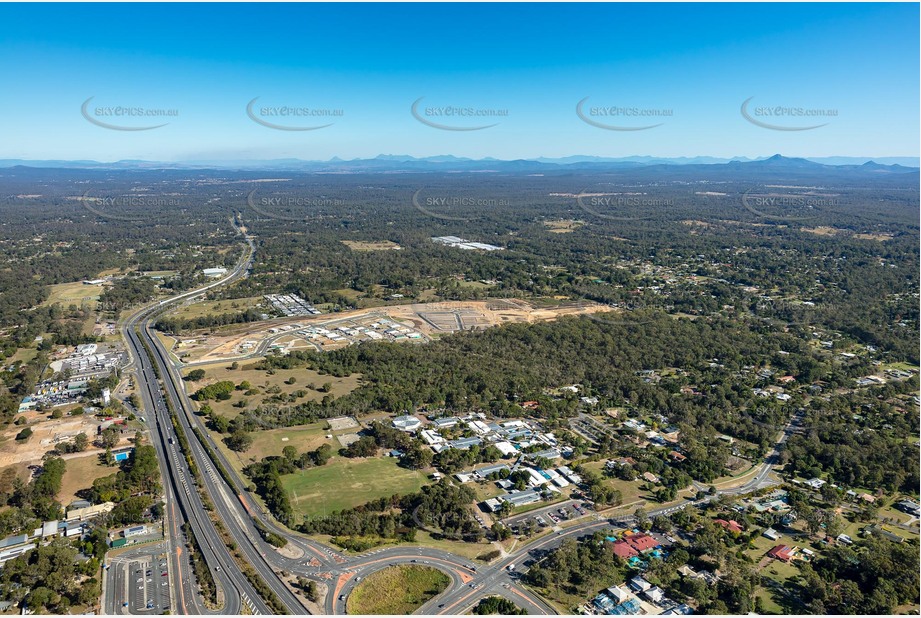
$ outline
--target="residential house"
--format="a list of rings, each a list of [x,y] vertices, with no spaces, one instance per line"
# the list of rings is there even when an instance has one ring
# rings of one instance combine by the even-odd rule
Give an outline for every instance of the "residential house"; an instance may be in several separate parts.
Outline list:
[[[629,583],[629,587],[636,592],[643,592],[651,588],[652,584],[640,576],[636,576],[631,579]]]
[[[716,519],[715,522],[718,525],[732,533],[739,534],[743,532],[743,528],[741,526],[737,521],[733,520]]]
[[[784,545],[777,545],[767,552],[766,556],[785,562],[789,562],[794,559],[797,552],[797,548],[792,546]]]
[[[647,590],[643,593],[646,598],[650,601],[657,604],[664,600],[666,597],[665,591],[657,586],[653,586]]]

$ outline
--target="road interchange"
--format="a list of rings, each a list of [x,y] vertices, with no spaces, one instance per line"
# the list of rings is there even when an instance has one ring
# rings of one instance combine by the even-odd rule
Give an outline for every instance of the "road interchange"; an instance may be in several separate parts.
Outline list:
[[[204,605],[187,559],[179,522],[188,521],[223,599],[220,614],[241,614],[244,604],[251,613],[273,613],[237,564],[209,516],[184,458],[190,457],[204,478],[204,488],[217,515],[243,557],[291,614],[313,613],[283,580],[283,573],[302,576],[324,584],[327,592],[318,603],[324,615],[345,614],[347,598],[358,582],[374,572],[395,564],[421,564],[441,570],[451,578],[450,587],[418,609],[417,614],[462,614],[480,599],[493,595],[505,597],[533,614],[556,614],[556,609],[520,583],[518,571],[509,569],[539,552],[556,548],[566,539],[573,539],[618,525],[632,524],[631,516],[611,520],[597,515],[525,544],[488,565],[475,567],[470,560],[436,548],[404,544],[350,557],[276,523],[246,491],[243,483],[212,439],[184,389],[178,365],[151,329],[159,315],[208,291],[248,276],[255,250],[254,240],[238,226],[246,241],[246,252],[231,272],[219,280],[139,310],[125,321],[121,330],[133,358],[133,366],[161,468],[167,505],[167,524],[174,613],[203,614],[218,612]],[[783,442],[788,438],[798,420],[795,416],[780,434],[776,444],[752,478],[744,484],[695,500],[650,511],[649,518],[692,506],[700,506],[722,494],[741,495],[774,483],[769,477]],[[304,553],[300,558],[287,557],[261,538],[256,521]],[[180,440],[173,439],[173,417],[183,433],[190,452],[180,453]]]

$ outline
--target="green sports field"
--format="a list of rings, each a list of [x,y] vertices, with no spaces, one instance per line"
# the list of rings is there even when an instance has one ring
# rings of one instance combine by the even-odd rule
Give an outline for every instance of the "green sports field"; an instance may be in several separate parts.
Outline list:
[[[282,477],[282,481],[297,515],[319,516],[360,505],[372,500],[397,494],[414,493],[428,483],[425,472],[408,470],[397,466],[397,459],[387,457],[349,459],[336,456],[324,466],[312,468]]]

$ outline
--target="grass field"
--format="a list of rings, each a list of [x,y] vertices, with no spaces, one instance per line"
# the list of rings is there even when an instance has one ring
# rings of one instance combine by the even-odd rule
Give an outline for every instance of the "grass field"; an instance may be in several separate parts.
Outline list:
[[[284,446],[293,446],[301,453],[315,449],[325,443],[330,444],[336,451],[339,447],[339,443],[334,439],[326,439],[325,435],[355,432],[355,429],[345,431],[333,432],[324,430],[325,423],[315,423],[308,425],[252,432],[253,444],[245,453],[232,452],[224,446],[221,434],[212,432],[213,437],[238,473],[242,474],[242,470],[245,466],[260,460],[266,456],[281,455]]]
[[[420,471],[412,471],[397,466],[397,460],[389,457],[350,459],[336,456],[323,466],[300,471],[295,474],[282,476],[282,482],[290,497],[293,509],[297,515],[323,516],[332,512],[357,506],[372,500],[397,494],[414,493],[427,483],[426,474]]]
[[[38,352],[37,348],[18,348],[14,354],[6,361],[10,364],[18,362],[24,363],[24,364],[29,362],[37,356]]]
[[[353,590],[347,601],[347,613],[351,615],[409,615],[429,600],[446,589],[451,580],[447,575],[434,568],[412,565],[400,565],[386,568],[371,574]]]
[[[254,362],[241,362],[239,370],[229,370],[230,362],[224,361],[182,369],[184,376],[194,369],[203,369],[207,372],[205,378],[198,382],[186,382],[186,389],[191,394],[202,387],[218,381],[229,380],[237,384],[246,381],[260,390],[260,394],[248,396],[242,391],[234,391],[230,400],[208,402],[212,409],[224,416],[231,419],[237,416],[242,409],[233,405],[245,399],[253,406],[261,404],[264,399],[273,395],[265,393],[266,388],[278,387],[281,393],[287,395],[299,390],[307,390],[306,396],[297,400],[297,403],[322,399],[327,393],[336,398],[351,392],[358,386],[361,375],[357,374],[342,378],[324,375],[305,368],[285,369],[275,370],[274,374],[253,368]],[[312,384],[318,388],[326,383],[331,385],[329,393],[321,392],[307,388]],[[295,380],[294,384],[285,384],[291,377]]]
[[[82,281],[68,283],[49,285],[49,298],[42,304],[48,306],[56,304],[60,304],[67,308],[71,303],[79,306],[85,302],[90,304],[95,307],[95,302],[106,288],[102,285],[85,285]]]
[[[428,532],[422,531],[417,531],[415,540],[415,544],[442,550],[473,560],[480,556],[496,549],[494,544],[485,540],[477,543],[432,538]]]
[[[61,490],[58,496],[59,501],[65,506],[77,498],[76,492],[82,489],[87,489],[91,487],[94,480],[117,472],[120,467],[116,466],[111,467],[100,465],[100,457],[96,453],[89,455],[68,459],[66,461],[65,473],[63,477]]]
[[[170,315],[180,319],[193,319],[209,315],[217,315],[239,313],[256,307],[265,300],[260,296],[252,297],[210,301],[203,301],[183,306],[172,312]]]
[[[778,615],[785,613],[783,609],[775,599],[775,594],[770,591],[770,590],[760,586],[756,590],[755,597],[761,599],[763,611],[767,614]]]
[[[605,477],[605,483],[621,492],[623,504],[629,504],[641,500],[649,501],[654,499],[649,493],[641,489],[641,484],[645,482],[640,480],[634,481],[625,481],[620,479],[609,477]],[[606,462],[602,461],[583,463],[584,468],[592,470],[604,476],[604,467]]]

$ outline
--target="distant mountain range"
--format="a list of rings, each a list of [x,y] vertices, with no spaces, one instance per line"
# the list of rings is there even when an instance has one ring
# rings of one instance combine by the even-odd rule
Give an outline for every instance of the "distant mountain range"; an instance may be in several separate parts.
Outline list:
[[[492,158],[474,159],[445,155],[418,158],[408,155],[382,155],[373,158],[345,160],[337,157],[324,161],[315,161],[292,158],[263,160],[193,160],[178,162],[163,162],[139,160],[125,160],[114,162],[100,162],[89,160],[40,160],[0,159],[0,168],[18,167],[84,169],[135,169],[142,170],[165,169],[177,170],[188,169],[259,170],[298,171],[322,173],[462,171],[475,172],[558,172],[577,169],[601,171],[607,169],[616,170],[676,166],[692,168],[698,166],[726,166],[737,169],[759,169],[817,171],[831,167],[838,171],[853,170],[858,172],[893,173],[917,172],[921,162],[918,157],[834,157],[794,158],[778,155],[755,159],[746,158],[686,157],[669,158],[637,156],[615,158],[578,155],[559,158],[540,157],[532,159],[504,160]]]

